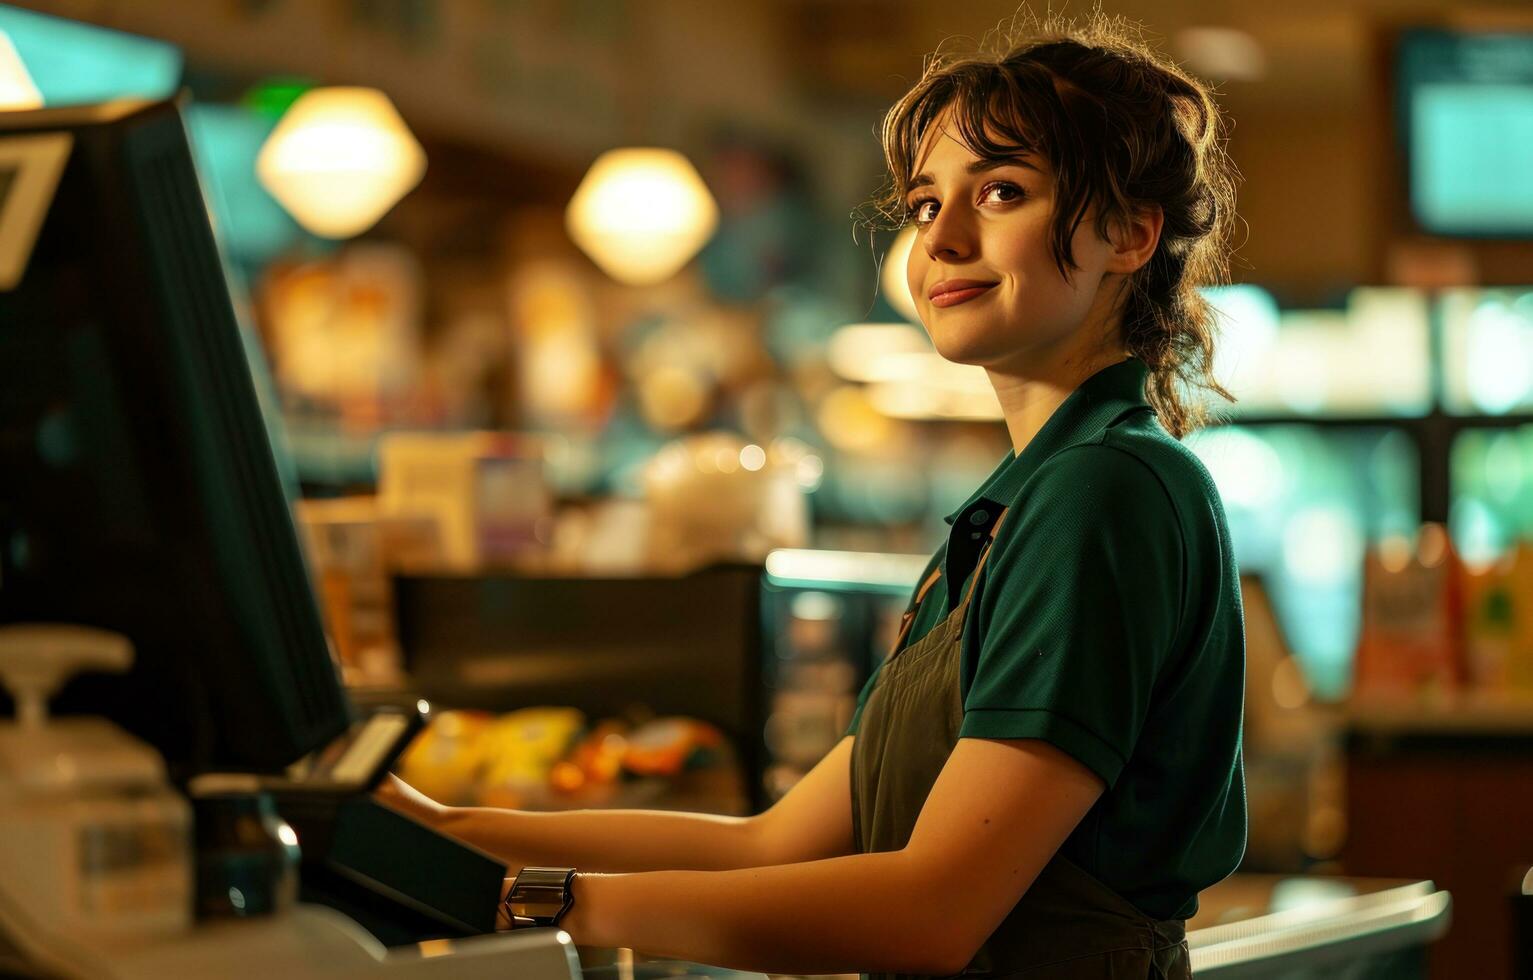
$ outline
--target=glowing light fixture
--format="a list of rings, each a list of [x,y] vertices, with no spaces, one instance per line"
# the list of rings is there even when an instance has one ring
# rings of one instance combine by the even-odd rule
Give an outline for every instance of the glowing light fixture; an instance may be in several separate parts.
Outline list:
[[[905,324],[883,324],[865,323],[842,326],[831,335],[827,352],[828,362],[833,371],[844,379],[855,381],[898,380],[890,375],[886,366],[892,354],[933,353],[931,345],[923,331]]]
[[[1276,301],[1270,292],[1249,283],[1221,287],[1207,287],[1200,291],[1213,308],[1221,336],[1214,367],[1215,376],[1239,398],[1260,386],[1265,374],[1271,371],[1270,354],[1278,339],[1280,314]]]
[[[0,27],[26,67],[27,75],[45,104],[51,107],[97,103],[122,98],[166,98],[174,93],[181,79],[183,62],[179,49],[165,42],[25,10],[13,4],[0,4]]]
[[[1533,330],[1529,330],[1530,318],[1518,315],[1510,305],[1493,299],[1482,303],[1469,315],[1467,323],[1467,368],[1469,400],[1482,412],[1495,415],[1504,414],[1524,403],[1533,391],[1533,367],[1529,367],[1528,358],[1533,352]]]
[[[566,214],[566,227],[573,241],[609,276],[627,285],[651,285],[666,280],[680,270],[710,238],[719,222],[716,203],[693,165],[680,152],[659,148],[626,148],[604,152],[592,165],[570,201]]]
[[[1283,530],[1282,551],[1283,562],[1289,574],[1300,583],[1311,586],[1334,588],[1346,582],[1360,566],[1365,547],[1362,531],[1352,513],[1343,507],[1332,505],[1315,505],[1302,510],[1292,516]]]
[[[348,238],[370,228],[422,179],[427,162],[423,151],[386,95],[372,88],[336,87],[313,89],[296,100],[269,136],[257,159],[257,174],[263,186],[309,231],[328,238]]]
[[[1200,433],[1194,449],[1206,466],[1225,500],[1235,507],[1259,510],[1277,505],[1289,489],[1290,475],[1286,473],[1280,456],[1270,443],[1246,430],[1232,427],[1218,427]]]
[[[1267,59],[1259,42],[1250,34],[1239,29],[1213,26],[1184,28],[1174,36],[1175,48],[1195,71],[1220,80],[1255,81],[1264,77],[1267,69]]]
[[[41,108],[44,103],[42,95],[34,83],[14,45],[8,35],[0,30],[0,110],[20,110]]]
[[[916,234],[916,226],[910,223],[898,233],[885,255],[880,276],[882,290],[886,299],[898,313],[912,323],[920,324],[919,315],[908,285],[907,268],[909,257],[913,247]]]

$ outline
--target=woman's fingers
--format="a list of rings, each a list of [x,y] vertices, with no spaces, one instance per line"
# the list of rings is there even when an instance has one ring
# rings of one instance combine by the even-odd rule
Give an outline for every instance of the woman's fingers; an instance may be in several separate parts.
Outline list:
[[[373,792],[373,798],[378,802],[423,822],[432,823],[446,809],[392,773],[388,773]]]

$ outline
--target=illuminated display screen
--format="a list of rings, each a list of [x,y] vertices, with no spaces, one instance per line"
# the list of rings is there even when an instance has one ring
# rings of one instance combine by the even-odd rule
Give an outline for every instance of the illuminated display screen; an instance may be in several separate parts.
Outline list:
[[[1398,64],[1399,119],[1408,159],[1411,210],[1418,224],[1428,232],[1467,237],[1533,237],[1533,79],[1533,34],[1452,33],[1433,31],[1411,31],[1402,36]]]

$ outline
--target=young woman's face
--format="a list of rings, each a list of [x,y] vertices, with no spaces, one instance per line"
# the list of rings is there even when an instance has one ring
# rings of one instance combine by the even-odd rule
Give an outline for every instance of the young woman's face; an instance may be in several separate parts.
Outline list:
[[[1074,232],[1073,257],[1078,266],[1068,283],[1062,278],[1049,247],[1053,201],[1053,176],[1047,160],[1033,154],[1002,161],[981,158],[963,144],[945,114],[928,131],[905,202],[918,229],[907,269],[908,283],[922,320],[939,354],[955,362],[997,367],[1036,348],[1052,345],[1075,334],[1091,313],[1113,247],[1096,235],[1091,211]]]

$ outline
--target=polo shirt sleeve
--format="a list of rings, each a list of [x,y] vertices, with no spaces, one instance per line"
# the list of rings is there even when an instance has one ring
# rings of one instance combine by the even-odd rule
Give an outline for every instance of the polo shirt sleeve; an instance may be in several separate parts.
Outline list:
[[[1170,656],[1179,623],[1183,589],[1184,547],[1178,519],[1166,489],[1148,465],[1132,454],[1109,445],[1094,444],[1069,448],[1052,457],[1035,475],[1026,505],[1012,507],[991,554],[969,628],[977,648],[959,737],[1043,739],[1072,756],[1112,786],[1131,755],[1149,709],[1156,681]]]

